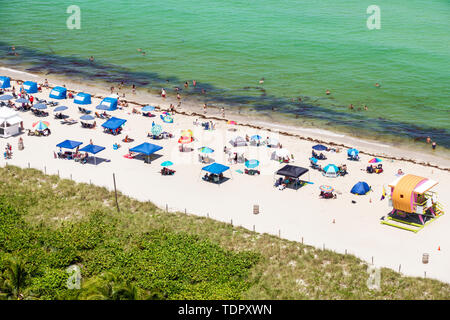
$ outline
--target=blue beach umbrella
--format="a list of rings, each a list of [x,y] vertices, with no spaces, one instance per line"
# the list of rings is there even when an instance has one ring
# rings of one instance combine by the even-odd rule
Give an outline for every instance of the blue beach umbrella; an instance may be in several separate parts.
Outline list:
[[[214,152],[214,150],[208,147],[202,147],[198,149],[199,151],[199,152],[207,154],[210,154]]]
[[[352,148],[350,150],[349,148],[347,152],[348,156],[354,157],[358,155],[359,153],[360,152],[356,149]]]
[[[153,126],[152,127],[151,131],[152,135],[157,136],[161,133],[163,129],[161,125],[156,124]]]
[[[32,107],[39,110],[47,109],[47,105],[43,103],[39,103],[35,105]]]
[[[101,110],[105,110],[103,111],[110,110],[110,106],[102,104],[99,105],[98,106],[97,104],[96,109]]]
[[[21,103],[29,103],[29,100],[24,98],[20,98],[18,99],[14,102]]]
[[[84,115],[80,117],[81,120],[90,121],[90,120],[94,120],[95,118],[93,116],[89,115]]]
[[[251,140],[257,140],[258,141],[262,139],[263,138],[259,135],[253,135],[252,137],[251,135]]]
[[[155,109],[155,107],[147,105],[148,106],[144,106],[141,110],[142,111],[147,112],[156,110]]]
[[[323,151],[327,150],[327,147],[323,145],[319,144],[314,146],[311,148],[317,151]]]
[[[169,161],[164,161],[162,164],[161,162],[161,166],[166,167],[174,165],[173,164],[173,162]]]
[[[248,160],[245,162],[245,166],[250,169],[258,167],[260,163],[258,160],[252,159],[253,160]]]
[[[337,177],[338,171],[339,173],[339,169],[336,165],[332,164],[328,164],[328,165],[324,167],[323,172],[324,170],[324,175],[328,177]]]
[[[13,99],[13,96],[11,95],[6,94],[1,96],[0,95],[0,100],[3,101],[9,100]]]
[[[52,110],[55,112],[60,112],[68,109],[68,107],[66,106],[58,106],[60,107],[56,107],[56,108]]]

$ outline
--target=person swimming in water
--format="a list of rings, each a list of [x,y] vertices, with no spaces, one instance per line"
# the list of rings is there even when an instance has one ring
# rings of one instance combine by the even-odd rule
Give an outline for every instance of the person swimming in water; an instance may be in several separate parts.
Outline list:
[[[379,83],[375,83],[375,87],[380,87],[380,84]]]
[[[264,78],[264,77],[260,79],[259,82],[261,84],[263,84],[265,79]]]
[[[350,110],[353,110],[354,108],[353,104],[350,104],[349,107]]]
[[[327,89],[326,91],[326,95],[330,95],[331,91],[330,93],[330,90]]]

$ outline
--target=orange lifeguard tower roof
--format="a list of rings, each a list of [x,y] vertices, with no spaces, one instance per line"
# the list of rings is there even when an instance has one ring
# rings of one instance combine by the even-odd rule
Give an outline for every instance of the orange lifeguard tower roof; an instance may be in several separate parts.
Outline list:
[[[422,194],[426,192],[436,185],[438,184],[438,182],[422,177],[410,174],[400,177],[391,183],[389,187],[393,188],[392,195],[392,202],[394,209],[409,213],[414,213],[414,208],[413,204],[414,202],[414,194]]]

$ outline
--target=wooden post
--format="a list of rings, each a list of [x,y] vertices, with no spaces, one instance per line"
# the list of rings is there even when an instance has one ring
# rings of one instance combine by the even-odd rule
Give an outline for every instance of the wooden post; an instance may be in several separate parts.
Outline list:
[[[255,225],[253,225],[253,232],[255,232]]]
[[[117,191],[116,186],[115,173],[113,173],[113,180],[114,186],[115,196],[116,204],[118,212],[120,212],[120,210],[118,202]]]
[[[59,168],[58,170],[58,177],[60,177]]]
[[[28,162],[28,168],[30,168],[30,162]]]
[[[187,213],[187,209],[185,207],[185,215]]]
[[[168,212],[168,204],[166,204],[166,212]]]
[[[374,263],[374,259],[372,255],[372,266]]]
[[[304,243],[303,238],[302,236],[302,245]]]
[[[345,249],[345,255],[347,255],[347,249]]]
[[[280,239],[281,236],[281,230],[279,228],[279,232],[278,235]]]
[[[44,174],[46,174],[46,166],[44,166]]]
[[[426,278],[426,271],[424,271],[424,278]]]
[[[400,274],[401,270],[401,263],[399,266],[399,271],[398,271]]]
[[[233,226],[233,220],[231,218],[231,226]]]

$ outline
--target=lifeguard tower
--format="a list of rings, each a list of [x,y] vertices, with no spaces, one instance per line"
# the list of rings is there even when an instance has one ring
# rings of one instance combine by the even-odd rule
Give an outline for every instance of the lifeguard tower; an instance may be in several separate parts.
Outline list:
[[[381,221],[381,223],[414,232],[418,232],[428,224],[435,220],[444,214],[441,204],[437,200],[437,193],[431,190],[435,186],[439,183],[433,180],[411,174],[407,174],[398,178],[389,184],[390,190],[389,205],[392,209],[387,218]]]

